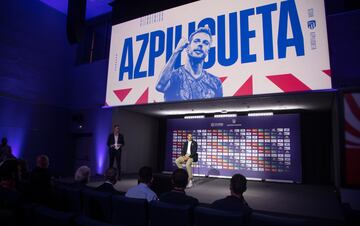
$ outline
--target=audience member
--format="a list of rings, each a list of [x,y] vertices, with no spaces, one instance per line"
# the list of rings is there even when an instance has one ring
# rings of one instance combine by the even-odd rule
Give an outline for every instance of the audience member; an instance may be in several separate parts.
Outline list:
[[[152,169],[149,167],[143,166],[139,171],[139,176],[138,185],[129,189],[125,195],[127,197],[132,198],[145,199],[149,202],[154,200],[158,200],[158,198],[156,194],[150,189],[151,184],[153,181]]]
[[[84,166],[80,166],[76,171],[74,176],[75,184],[76,184],[82,187],[83,186],[85,186],[90,180],[91,173],[91,169],[87,166],[83,165]]]
[[[177,169],[173,172],[172,176],[173,190],[169,192],[167,192],[163,194],[159,197],[160,201],[168,203],[183,205],[190,205],[193,207],[199,204],[199,202],[196,198],[186,195],[185,190],[186,187],[188,182],[188,173],[183,169]]]
[[[16,174],[18,173],[17,168],[17,160],[15,159],[9,159],[1,163],[0,170],[0,187],[7,190],[16,191],[16,183],[18,175]]]
[[[22,159],[18,159],[17,163],[18,173],[18,180],[22,182],[27,182],[29,179],[29,175],[30,177],[29,173],[26,160]]]
[[[105,181],[103,184],[96,188],[96,190],[106,192],[118,193],[118,192],[114,187],[115,183],[116,185],[118,175],[118,171],[114,168],[108,168],[105,173]]]
[[[42,187],[44,186],[48,187],[51,186],[51,176],[48,169],[49,165],[49,160],[48,156],[44,155],[39,155],[36,160],[36,166],[32,171],[30,175],[30,183],[34,185],[38,185]]]
[[[17,187],[17,159],[9,159],[4,161],[0,167],[0,225],[5,226],[21,225],[19,219],[21,219],[19,208],[23,202],[22,195],[18,192]]]
[[[3,137],[1,141],[0,150],[0,164],[8,159],[15,159],[15,156],[12,154],[12,150],[10,146],[8,145],[8,141],[6,137]]]
[[[211,205],[212,208],[222,210],[238,212],[242,213],[244,216],[248,216],[251,214],[252,210],[248,205],[243,196],[243,194],[246,190],[247,188],[246,183],[247,185],[247,181],[246,179],[243,175],[239,174],[236,174],[232,176],[230,183],[230,189],[231,195],[219,200],[214,201]]]
[[[27,167],[27,163],[26,161],[22,159],[18,159],[17,162],[17,183],[16,181],[17,191],[19,192],[26,196],[29,196],[30,188],[29,190],[30,178],[30,174]]]
[[[48,168],[49,166],[49,160],[48,156],[44,155],[39,155],[36,160],[36,166],[32,171],[30,174],[30,184],[31,194],[33,201],[39,202],[41,203],[48,204],[49,201],[51,196],[51,191],[52,187],[51,180],[51,175]]]

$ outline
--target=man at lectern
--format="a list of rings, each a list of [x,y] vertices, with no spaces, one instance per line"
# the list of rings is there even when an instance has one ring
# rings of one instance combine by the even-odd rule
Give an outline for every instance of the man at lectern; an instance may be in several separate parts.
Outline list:
[[[118,171],[118,179],[122,178],[121,177],[121,154],[122,148],[124,145],[124,138],[122,134],[120,134],[120,129],[119,125],[115,124],[113,128],[113,133],[110,134],[107,141],[107,145],[109,149],[109,168],[112,168],[114,164],[115,158]]]
[[[193,140],[192,135],[193,134],[188,134],[187,137],[187,141],[185,142],[184,143],[182,150],[181,156],[177,158],[175,162],[178,168],[182,168],[182,164],[185,163],[186,163],[186,167],[189,177],[188,185],[187,186],[188,188],[192,187],[193,183],[192,178],[193,180],[192,169],[192,164],[193,162],[197,162],[198,158],[197,149],[197,142]]]

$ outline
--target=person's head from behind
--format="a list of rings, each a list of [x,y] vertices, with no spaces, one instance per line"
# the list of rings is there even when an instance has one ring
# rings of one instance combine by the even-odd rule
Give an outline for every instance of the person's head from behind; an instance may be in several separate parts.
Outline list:
[[[116,169],[114,168],[108,168],[105,172],[105,180],[113,184],[115,184],[117,182],[117,178],[118,174]]]
[[[78,182],[82,184],[87,184],[90,180],[91,171],[89,167],[84,165],[85,166],[81,166],[76,170],[74,178],[76,182]]]
[[[189,37],[189,43],[187,47],[187,53],[190,58],[204,60],[208,54],[209,51],[211,46],[212,40],[212,36],[210,28],[207,26],[203,27],[201,27],[194,31]]]
[[[246,183],[247,185],[247,180],[243,175],[239,174],[236,174],[232,176],[230,183],[230,187],[231,195],[240,196],[242,196],[244,192],[245,192],[247,188]]]
[[[172,181],[174,189],[175,188],[181,189],[185,189],[187,185],[188,181],[188,174],[186,170],[182,169],[177,169],[173,172],[172,177]]]
[[[153,180],[152,169],[151,167],[143,166],[145,167],[141,167],[139,171],[139,183],[151,184]]]
[[[3,137],[1,140],[1,145],[3,146],[7,145],[8,141],[6,137]]]
[[[39,168],[43,169],[47,169],[49,166],[49,159],[47,155],[42,155],[44,154],[40,155],[36,158],[36,166]]]

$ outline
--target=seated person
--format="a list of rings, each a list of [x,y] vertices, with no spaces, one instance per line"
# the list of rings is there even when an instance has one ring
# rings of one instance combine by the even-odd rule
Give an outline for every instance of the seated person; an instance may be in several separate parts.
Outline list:
[[[29,172],[26,160],[22,159],[18,159],[17,162],[17,190],[24,195],[24,196],[29,197],[31,196],[30,191],[31,193],[30,184],[30,172]]]
[[[127,197],[132,198],[145,199],[149,202],[154,200],[158,200],[158,198],[156,194],[150,189],[151,184],[153,181],[152,169],[149,167],[143,166],[139,171],[139,176],[138,185],[129,189],[125,195]]]
[[[49,169],[49,160],[48,156],[44,155],[39,155],[36,160],[36,166],[32,171],[30,175],[30,183],[33,185],[41,186],[41,187],[45,186],[49,188],[50,186],[51,188],[51,175]]]
[[[49,160],[48,156],[44,155],[39,155],[36,160],[36,167],[31,171],[30,176],[30,189],[31,197],[35,202],[39,202],[45,204],[49,204],[50,199],[51,195],[52,185],[52,178],[51,174],[49,170]]]
[[[1,188],[12,191],[16,191],[18,189],[17,188],[16,184],[18,175],[17,174],[17,160],[15,159],[9,159],[1,163],[0,168],[0,188]]]
[[[30,173],[29,173],[27,164],[26,160],[22,159],[18,159],[17,165],[18,171],[18,178],[20,182],[25,183],[29,181],[29,179]]]
[[[186,162],[186,168],[189,178],[187,186],[187,188],[191,188],[193,185],[192,165],[193,162],[197,162],[198,155],[197,154],[197,143],[193,138],[191,133],[190,132],[187,136],[187,140],[188,141],[184,142],[181,154],[181,156],[176,159],[175,162],[178,168],[182,169],[182,164]]]
[[[173,204],[186,205],[191,205],[192,207],[196,206],[200,203],[199,202],[196,198],[186,195],[185,190],[186,187],[188,182],[188,173],[183,169],[177,169],[173,172],[172,176],[173,190],[169,192],[167,192],[163,194],[159,197],[160,201]]]
[[[246,183],[247,185],[247,181],[246,179],[243,175],[239,174],[236,174],[232,176],[230,183],[230,189],[231,195],[225,198],[214,201],[211,205],[211,208],[228,211],[239,212],[243,214],[244,216],[248,216],[251,214],[252,210],[248,205],[245,200],[243,196],[243,194],[246,190],[247,188]]]
[[[108,168],[105,173],[105,181],[102,185],[98,186],[95,190],[99,191],[115,193],[119,193],[118,192],[114,187],[115,183],[116,185],[118,175],[117,170],[114,168]]]
[[[86,184],[90,181],[91,171],[89,167],[84,165],[82,166],[80,166],[76,171],[74,177],[75,182],[75,186],[82,187],[86,186]]]
[[[12,151],[11,146],[8,145],[8,141],[6,137],[3,137],[1,141],[0,148],[0,165],[5,161],[9,159],[16,159],[16,158],[12,153]]]

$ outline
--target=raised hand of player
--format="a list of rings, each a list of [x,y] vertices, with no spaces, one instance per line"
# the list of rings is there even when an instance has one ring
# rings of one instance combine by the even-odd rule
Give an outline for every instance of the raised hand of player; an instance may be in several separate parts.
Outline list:
[[[189,43],[188,39],[187,39],[183,37],[182,37],[178,43],[174,51],[174,53],[181,52],[189,45]]]

